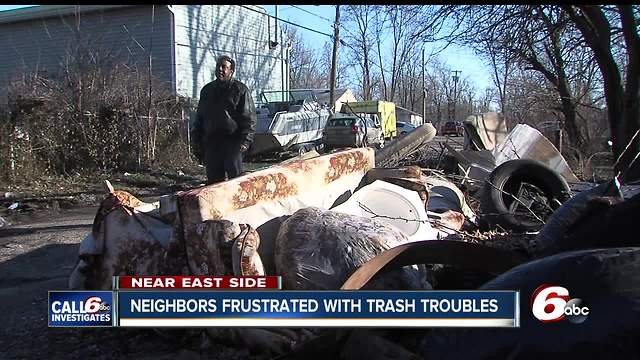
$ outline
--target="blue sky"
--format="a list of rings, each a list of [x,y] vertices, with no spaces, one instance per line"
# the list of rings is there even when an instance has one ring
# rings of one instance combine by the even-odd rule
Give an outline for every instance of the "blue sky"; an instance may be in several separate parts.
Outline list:
[[[470,50],[455,46],[451,46],[439,55],[442,61],[454,70],[462,70],[461,76],[468,79],[476,88],[479,94],[483,94],[485,88],[491,86],[491,73],[488,67],[484,65],[480,59]],[[331,5],[278,5],[278,17],[291,22],[328,34],[332,34],[332,24],[335,17],[335,7]],[[299,28],[299,32],[303,35],[306,41],[320,51],[325,42],[331,39],[329,37]],[[0,11],[8,10],[17,8],[35,6],[33,5],[0,5]],[[274,15],[276,5],[262,5],[270,14]]]
[[[445,63],[454,70],[462,70],[460,77],[469,79],[467,80],[474,85],[479,95],[484,94],[485,87],[492,87],[491,73],[489,68],[482,63],[482,60],[475,55],[472,50],[455,46],[450,46],[439,54],[441,61]],[[328,34],[333,34],[332,24],[335,17],[335,6],[331,5],[278,5],[278,17],[285,20]],[[330,40],[329,37],[300,28],[298,33],[301,33],[309,44],[320,50],[326,41]],[[271,15],[275,15],[275,9],[276,5],[262,5]],[[429,52],[427,46],[427,57]],[[308,14],[312,13],[316,15]]]

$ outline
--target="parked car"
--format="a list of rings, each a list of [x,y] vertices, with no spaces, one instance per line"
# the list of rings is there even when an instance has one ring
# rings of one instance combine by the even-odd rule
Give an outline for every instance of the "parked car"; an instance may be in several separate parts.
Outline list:
[[[349,114],[335,113],[330,117],[325,126],[322,141],[326,151],[339,147],[356,147],[374,145],[379,148],[384,147],[385,139],[381,125],[376,115],[368,114],[363,114],[359,116],[354,114]]]
[[[399,135],[404,135],[416,129],[417,126],[410,123],[408,123],[400,121],[396,121],[396,127],[398,136]]]
[[[441,133],[442,135],[446,135],[463,136],[464,134],[464,127],[462,123],[458,121],[448,121],[443,125],[441,129]]]

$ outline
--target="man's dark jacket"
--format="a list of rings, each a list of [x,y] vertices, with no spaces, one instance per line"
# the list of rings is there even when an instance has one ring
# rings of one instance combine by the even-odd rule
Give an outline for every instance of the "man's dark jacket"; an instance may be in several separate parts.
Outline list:
[[[196,119],[193,129],[194,154],[200,158],[209,140],[213,138],[227,137],[236,139],[242,144],[250,146],[253,141],[256,124],[256,115],[254,103],[247,86],[239,81],[232,79],[226,82],[216,80],[206,85],[201,89]]]

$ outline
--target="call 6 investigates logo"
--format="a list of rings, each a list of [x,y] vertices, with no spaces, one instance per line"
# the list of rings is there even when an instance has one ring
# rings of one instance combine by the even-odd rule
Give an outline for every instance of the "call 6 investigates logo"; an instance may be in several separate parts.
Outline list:
[[[96,326],[112,326],[114,310],[113,307],[113,293],[109,291],[49,291],[49,327],[73,327],[77,326],[81,327]]]
[[[534,317],[541,321],[546,323],[557,322],[566,318],[569,321],[576,324],[584,322],[586,320],[590,310],[582,300],[578,298],[569,298],[569,291],[565,287],[546,284],[543,284],[536,289],[532,295],[531,302],[531,307]]]

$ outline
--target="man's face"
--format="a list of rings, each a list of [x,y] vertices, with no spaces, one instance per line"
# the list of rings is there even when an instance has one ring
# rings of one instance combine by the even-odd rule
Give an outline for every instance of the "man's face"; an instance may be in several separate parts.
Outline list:
[[[231,64],[228,60],[224,60],[222,61],[217,63],[216,68],[216,78],[221,81],[227,81],[231,79],[233,72],[231,68]]]

